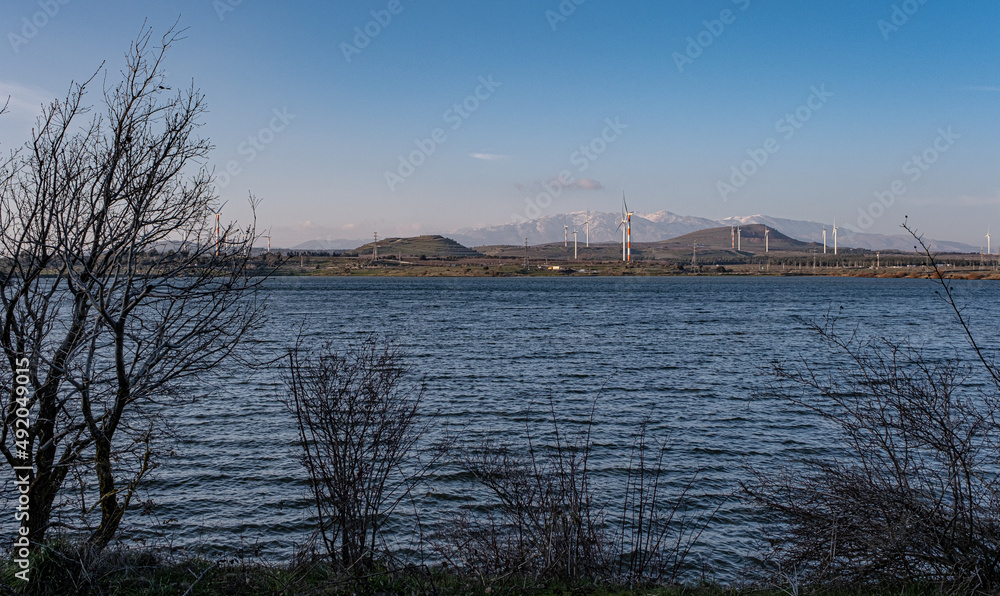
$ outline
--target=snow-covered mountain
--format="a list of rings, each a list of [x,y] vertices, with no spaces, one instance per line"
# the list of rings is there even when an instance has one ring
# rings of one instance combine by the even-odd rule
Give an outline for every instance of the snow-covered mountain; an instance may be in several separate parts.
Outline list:
[[[589,237],[591,242],[610,242],[622,239],[619,224],[621,217],[619,213],[586,212],[575,212],[566,214],[551,215],[517,224],[513,223],[483,228],[466,228],[446,235],[467,246],[501,245],[522,245],[526,237],[531,244],[563,241],[568,227],[568,234],[571,241],[573,231],[577,229],[579,242],[585,242],[587,234],[587,221],[589,220]],[[633,214],[632,219],[632,231],[633,239],[663,240],[708,228],[720,226],[718,222],[704,218],[681,216],[665,211],[647,214]]]
[[[574,212],[547,216],[517,224],[512,223],[482,228],[465,228],[446,235],[468,247],[500,244],[521,245],[526,237],[531,245],[563,241],[568,228],[569,239],[572,240],[572,231],[577,230],[580,243],[586,240],[586,221],[590,221],[590,242],[616,242],[621,240],[620,213],[584,212]],[[807,242],[822,242],[824,226],[827,231],[827,244],[832,247],[833,243],[832,225],[817,222],[794,220],[761,215],[732,217],[720,220],[678,215],[665,210],[652,213],[637,213],[632,216],[632,242],[644,242],[665,240],[708,228],[754,224],[761,224],[777,230],[790,237]],[[885,235],[860,232],[841,226],[838,230],[838,246],[876,250],[892,250],[913,251],[915,241],[908,234]],[[925,239],[933,250],[940,252],[978,252],[980,248],[957,242]]]
[[[823,231],[825,227],[828,246],[832,246],[833,242],[832,225],[808,221],[793,220],[760,215],[727,218],[718,222],[724,226],[754,224],[766,225],[798,240],[821,243],[823,239]],[[908,234],[887,235],[859,232],[841,225],[838,229],[838,245],[843,247],[862,248],[872,250],[891,250],[910,251],[914,250],[915,240]],[[978,252],[980,248],[957,242],[925,239],[931,249],[938,252]]]

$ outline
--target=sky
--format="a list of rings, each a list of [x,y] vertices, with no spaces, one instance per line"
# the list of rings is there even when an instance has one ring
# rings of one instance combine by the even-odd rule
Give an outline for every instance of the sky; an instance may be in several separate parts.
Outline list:
[[[105,67],[113,81],[131,41],[147,26],[158,36],[177,23],[185,32],[165,57],[168,85],[200,87],[210,108],[198,132],[213,141],[212,162],[225,220],[247,220],[249,193],[260,199],[258,228],[271,230],[275,246],[291,246],[307,240],[383,237],[438,233],[584,210],[617,212],[625,192],[632,210],[641,213],[661,211],[712,218],[757,214],[833,223],[866,232],[897,234],[904,217],[930,237],[983,245],[989,225],[1000,231],[1000,4],[994,0],[845,0],[833,1],[749,0],[381,0],[266,2],[259,0],[195,0],[163,1],[5,0],[0,6],[0,97],[10,96],[10,110],[0,118],[0,150],[11,151],[27,141],[41,104],[65,94],[70,85]]]

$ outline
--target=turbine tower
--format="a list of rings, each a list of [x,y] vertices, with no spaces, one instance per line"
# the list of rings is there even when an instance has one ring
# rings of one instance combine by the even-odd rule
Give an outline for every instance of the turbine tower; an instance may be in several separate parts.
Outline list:
[[[833,229],[834,255],[838,255],[838,228],[834,220]]]
[[[564,225],[564,248],[569,246],[568,245],[568,225]]]
[[[373,261],[377,260],[378,257],[377,252],[377,246],[378,236],[376,231],[374,234],[374,238],[373,257]]]
[[[590,226],[589,215],[589,210],[588,212],[586,222],[586,247],[589,248],[589,230]]]
[[[735,227],[731,225],[731,239],[732,249],[735,250],[736,246],[736,236]]]
[[[578,248],[577,239],[578,231],[574,229],[574,260],[578,260]]]
[[[991,240],[990,229],[988,225],[988,230],[986,235],[987,243],[987,254],[991,254]]]
[[[737,226],[737,250],[741,252],[741,228]]]
[[[823,253],[827,255],[827,231],[824,225],[822,232],[823,230]]]
[[[623,206],[625,215],[627,236],[627,247],[626,258],[627,262],[631,262],[631,216],[635,213],[628,210],[624,192],[623,193]]]
[[[769,231],[770,230],[765,227],[765,253],[769,253]]]

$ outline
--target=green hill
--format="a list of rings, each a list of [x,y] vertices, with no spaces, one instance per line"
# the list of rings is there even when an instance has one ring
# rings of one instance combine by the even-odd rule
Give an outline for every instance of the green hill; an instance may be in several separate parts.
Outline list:
[[[449,258],[478,257],[483,256],[474,250],[466,247],[449,238],[438,235],[424,235],[415,237],[403,238],[389,238],[378,241],[378,252],[380,257],[394,257],[398,255],[403,257],[418,258],[422,256],[429,258]],[[372,255],[375,243],[368,243],[354,250],[358,255]]]
[[[767,243],[770,251],[807,251],[817,246],[817,244],[800,241],[785,235],[773,228],[768,228],[756,223],[740,227],[741,237],[741,248],[743,252],[765,252],[765,230],[769,230]],[[733,246],[732,229],[729,226],[702,230],[667,240],[648,244],[667,249],[685,249],[690,250],[697,242],[699,250],[731,250]]]

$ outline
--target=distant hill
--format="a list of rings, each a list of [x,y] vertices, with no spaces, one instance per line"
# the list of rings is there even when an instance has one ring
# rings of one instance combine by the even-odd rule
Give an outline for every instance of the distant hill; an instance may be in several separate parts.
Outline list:
[[[417,258],[424,256],[431,258],[460,257],[478,257],[483,255],[449,238],[438,235],[425,235],[409,238],[389,238],[378,241],[378,251],[380,256],[393,257],[398,255],[406,257]],[[361,255],[373,254],[374,242],[370,242],[353,250]]]
[[[827,233],[827,243],[829,247],[833,246],[832,224],[778,218],[762,215],[724,218],[719,223],[726,226],[743,226],[751,224],[761,224],[780,231],[785,234],[796,239],[808,242],[822,243],[824,227]],[[911,235],[905,234],[884,235],[859,232],[841,225],[838,229],[838,246],[874,250],[897,250],[905,252],[913,252],[915,242]],[[945,241],[925,238],[932,250],[942,252],[978,253],[980,248],[959,242]]]
[[[506,246],[523,246],[526,237],[531,245],[563,243],[568,228],[570,243],[574,229],[578,232],[579,244],[585,245],[588,220],[590,244],[621,242],[620,213],[578,211],[564,214],[554,214],[527,221],[479,228],[466,228],[447,235],[460,247]],[[822,244],[825,228],[828,248],[833,246],[832,224],[779,218],[763,215],[732,217],[720,220],[678,215],[667,211],[659,211],[654,213],[634,214],[632,218],[632,244],[670,240],[699,231],[724,228],[728,231],[729,226],[749,227],[755,225],[766,226],[794,240]],[[907,234],[887,235],[864,233],[842,225],[838,230],[838,246],[845,248],[859,248],[871,250],[896,250],[911,253],[914,249],[914,239]],[[293,250],[312,250],[351,249],[359,240],[311,240],[292,247]],[[932,239],[925,239],[933,251],[948,252],[978,253],[981,248],[962,243]],[[372,243],[367,243],[364,249],[369,250]]]
[[[794,239],[769,226],[757,224],[750,224],[739,227],[739,234],[736,242],[744,252],[763,252],[766,245],[772,251],[805,251],[816,247],[817,243],[809,243]],[[732,250],[734,243],[734,236],[731,227],[727,226],[697,231],[686,235],[656,243],[664,248],[691,249],[696,243],[699,249],[720,250]],[[769,230],[767,237],[765,244],[765,230]]]

